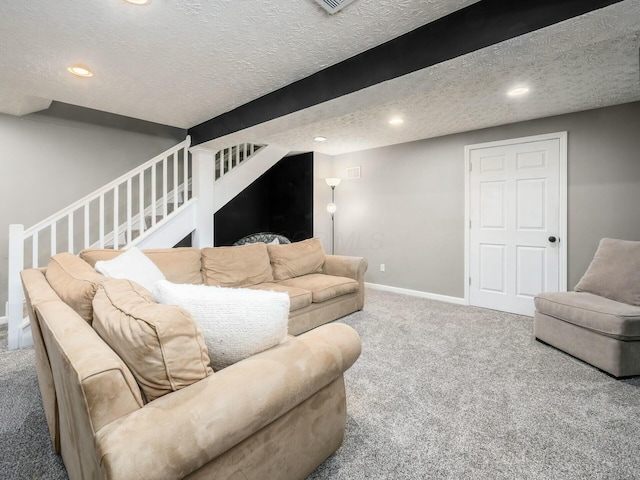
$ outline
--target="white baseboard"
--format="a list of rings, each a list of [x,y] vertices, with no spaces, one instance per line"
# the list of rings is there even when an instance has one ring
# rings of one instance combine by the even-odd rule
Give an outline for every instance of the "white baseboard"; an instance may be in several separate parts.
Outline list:
[[[469,305],[464,298],[448,296],[444,295],[420,291],[396,287],[365,282],[365,285],[373,289],[392,292],[412,296],[434,300],[461,305]]]
[[[0,325],[3,325],[8,323],[7,316],[4,316],[0,317]]]

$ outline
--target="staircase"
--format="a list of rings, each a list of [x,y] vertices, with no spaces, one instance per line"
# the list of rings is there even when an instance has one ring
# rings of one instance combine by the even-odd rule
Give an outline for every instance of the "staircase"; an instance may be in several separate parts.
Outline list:
[[[241,144],[216,151],[198,146],[190,148],[190,136],[184,141],[28,229],[21,225],[11,225],[9,231],[9,262],[7,315],[8,325],[8,345],[11,350],[32,344],[29,321],[24,312],[24,298],[19,273],[26,268],[36,268],[46,265],[50,256],[60,252],[77,253],[84,248],[104,248],[125,249],[134,245],[145,249],[171,247],[194,231],[194,247],[213,246],[213,214],[226,204],[288,153],[286,149],[272,145]]]

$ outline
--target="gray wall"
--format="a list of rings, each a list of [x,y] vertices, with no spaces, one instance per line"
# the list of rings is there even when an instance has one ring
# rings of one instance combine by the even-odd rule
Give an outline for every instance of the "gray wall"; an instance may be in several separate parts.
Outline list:
[[[640,102],[525,122],[332,157],[332,175],[345,178],[347,166],[362,166],[362,179],[344,180],[336,190],[336,203],[339,209],[336,215],[337,254],[367,256],[370,265],[366,280],[374,283],[456,297],[464,297],[464,145],[563,131],[568,131],[568,288],[573,288],[588,266],[600,239],[605,236],[640,241]],[[314,214],[321,215],[325,205],[316,205]],[[386,263],[386,273],[379,272],[380,263]]]
[[[22,223],[27,228],[185,139],[187,131],[61,104],[55,104],[50,111],[19,117],[0,114],[0,164],[2,179],[0,194],[0,314],[4,316],[7,297],[7,284],[8,232],[9,224]]]

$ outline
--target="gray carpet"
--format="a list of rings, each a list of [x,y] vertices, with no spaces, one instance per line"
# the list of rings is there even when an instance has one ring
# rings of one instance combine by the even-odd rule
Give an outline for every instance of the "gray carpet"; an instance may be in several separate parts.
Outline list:
[[[0,326],[0,479],[67,479],[66,471],[60,458],[53,453],[36,377],[34,349],[7,351],[7,326]]]
[[[531,318],[470,307],[454,305],[368,289],[366,310],[344,318],[344,322],[354,327],[362,336],[363,354],[346,375],[348,406],[347,430],[344,445],[311,476],[310,480],[331,479],[630,479],[640,477],[640,377],[620,381],[533,339]],[[50,448],[33,365],[33,350],[6,352],[6,327],[0,335],[0,413],[1,423],[0,479],[65,478],[64,468]]]

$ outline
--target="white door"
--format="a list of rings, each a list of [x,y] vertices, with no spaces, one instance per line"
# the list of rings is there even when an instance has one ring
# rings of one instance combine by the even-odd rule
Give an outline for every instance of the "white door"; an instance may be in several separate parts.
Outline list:
[[[533,297],[541,292],[566,290],[565,239],[566,225],[566,133],[561,133],[466,147],[466,158],[469,165],[467,210],[469,219],[468,252],[468,271],[469,277],[468,298],[471,305],[526,315],[534,315]]]

